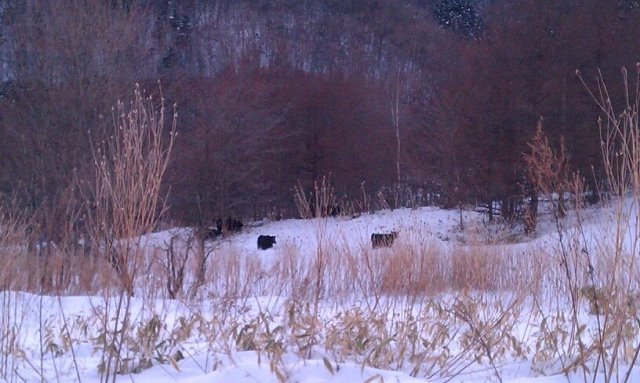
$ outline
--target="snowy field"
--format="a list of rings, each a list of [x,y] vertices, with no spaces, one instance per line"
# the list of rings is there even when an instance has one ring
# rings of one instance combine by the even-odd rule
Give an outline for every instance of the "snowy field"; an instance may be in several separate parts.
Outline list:
[[[604,239],[616,238],[614,209],[604,207],[583,212],[578,221],[573,213],[558,225],[549,214],[542,216],[537,235],[527,236],[507,228],[487,225],[480,213],[421,208],[377,212],[356,217],[260,222],[247,225],[242,232],[207,242],[207,282],[198,290],[184,289],[177,299],[166,299],[162,267],[150,261],[138,278],[130,309],[131,328],[120,345],[122,361],[118,382],[470,382],[569,382],[640,381],[640,373],[628,367],[636,363],[640,328],[635,309],[625,310],[626,319],[610,315],[594,315],[589,299],[579,295],[579,302],[572,304],[566,285],[580,286],[596,279],[581,266],[586,258],[591,268],[604,269],[597,257],[609,246]],[[42,295],[4,290],[0,294],[0,376],[11,382],[100,382],[103,377],[105,338],[117,336],[114,319],[120,298],[115,291],[88,296]],[[169,242],[186,243],[190,229],[170,229],[146,238],[147,255],[161,264]],[[390,248],[371,249],[371,233],[400,233]],[[595,346],[605,330],[617,327],[629,329],[601,342],[617,352],[598,353]],[[277,242],[272,249],[257,250],[257,235],[276,235]],[[624,229],[623,247],[635,250],[635,225]],[[194,275],[186,275],[185,287],[194,283]],[[568,275],[561,261],[572,263]],[[598,281],[608,280],[605,271]]]

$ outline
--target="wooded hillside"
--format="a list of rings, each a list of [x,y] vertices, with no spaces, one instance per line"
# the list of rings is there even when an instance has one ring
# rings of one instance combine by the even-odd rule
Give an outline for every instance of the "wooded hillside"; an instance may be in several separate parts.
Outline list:
[[[338,194],[348,200],[400,194],[402,198],[388,200],[390,205],[415,197],[419,190],[439,196],[436,202],[445,206],[521,198],[527,175],[523,156],[540,120],[553,146],[564,136],[571,170],[580,170],[592,186],[600,179],[600,141],[596,123],[598,111],[576,75],[576,69],[590,82],[600,69],[613,86],[620,84],[620,68],[627,65],[631,73],[640,57],[640,8],[635,1],[567,0],[191,0],[187,1],[79,0],[60,1],[0,0],[0,194],[34,210],[49,211],[73,198],[78,180],[90,179],[93,169],[91,143],[99,143],[112,119],[112,108],[118,99],[126,99],[137,82],[151,93],[159,93],[158,80],[168,105],[177,103],[179,135],[166,184],[171,217],[185,223],[198,223],[225,216],[262,217],[273,211],[295,217],[294,186],[307,189],[327,175]]]

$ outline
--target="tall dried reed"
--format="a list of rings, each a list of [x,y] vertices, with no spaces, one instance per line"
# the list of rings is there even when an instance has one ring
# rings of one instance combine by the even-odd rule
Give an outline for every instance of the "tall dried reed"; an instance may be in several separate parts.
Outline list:
[[[161,95],[159,111],[156,107],[156,101],[136,86],[133,99],[129,105],[119,101],[112,113],[112,124],[106,132],[107,141],[93,145],[95,176],[93,182],[82,183],[81,187],[87,207],[86,214],[93,244],[110,264],[119,279],[115,297],[108,287],[103,290],[105,303],[102,321],[104,332],[103,354],[100,369],[102,382],[115,381],[115,373],[126,372],[123,357],[125,349],[125,340],[132,328],[130,315],[131,299],[139,285],[137,281],[146,264],[146,251],[143,236],[151,233],[164,209],[164,201],[160,195],[163,176],[167,168],[176,134],[177,114],[174,110],[172,118],[165,116],[164,100]],[[168,117],[170,124],[169,128],[165,130],[165,121]],[[115,306],[111,304],[115,298]]]

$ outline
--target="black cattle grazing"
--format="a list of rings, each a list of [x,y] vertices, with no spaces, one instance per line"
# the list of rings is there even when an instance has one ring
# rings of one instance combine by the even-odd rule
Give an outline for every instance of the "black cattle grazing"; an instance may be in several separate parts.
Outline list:
[[[393,231],[389,233],[372,233],[371,238],[372,246],[374,249],[380,247],[391,247],[395,239],[398,235],[398,232]]]
[[[230,232],[240,232],[242,229],[244,225],[241,220],[234,218],[228,217],[225,221],[226,230]]]
[[[330,206],[325,207],[321,207],[318,215],[316,210],[317,210],[315,205],[311,204],[309,207],[310,218],[317,218],[321,217],[324,218],[329,216],[333,217],[337,217],[342,214],[342,210],[341,206],[337,204]]]
[[[214,228],[209,228],[206,233],[205,236],[205,240],[214,240],[222,236],[222,227],[221,222],[218,222],[216,227]]]
[[[260,235],[257,240],[257,245],[258,249],[263,250],[265,250],[273,247],[274,244],[276,244],[276,236],[264,235]]]

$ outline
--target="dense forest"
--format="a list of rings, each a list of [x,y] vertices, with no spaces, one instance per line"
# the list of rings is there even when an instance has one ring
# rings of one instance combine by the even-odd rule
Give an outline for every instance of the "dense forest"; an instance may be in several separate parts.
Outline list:
[[[165,185],[169,210],[166,218],[185,224],[203,224],[219,217],[295,216],[294,187],[311,190],[314,183],[328,177],[341,201],[361,199],[385,200],[392,208],[409,200],[449,207],[502,201],[503,208],[523,197],[528,173],[522,157],[540,121],[553,146],[564,140],[570,169],[583,173],[593,188],[601,176],[598,110],[576,74],[579,70],[587,83],[594,83],[599,69],[613,87],[619,86],[622,66],[633,68],[640,57],[640,5],[637,1],[567,0],[74,0],[66,1],[0,0],[0,196],[50,218],[65,212],[59,207],[76,197],[78,180],[90,179],[93,168],[92,143],[99,142],[111,123],[115,101],[129,99],[136,82],[153,94],[161,92],[168,105],[177,104],[179,134]]]

